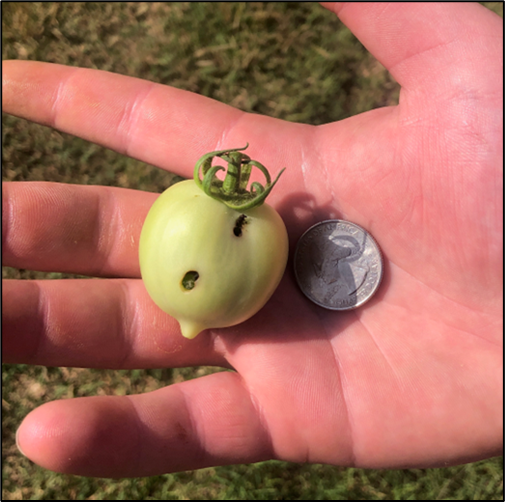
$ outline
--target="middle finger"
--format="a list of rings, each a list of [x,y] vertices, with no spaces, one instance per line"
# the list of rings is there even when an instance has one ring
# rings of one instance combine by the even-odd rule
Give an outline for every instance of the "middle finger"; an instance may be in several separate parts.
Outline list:
[[[84,186],[42,182],[7,182],[2,185],[3,198],[2,207],[3,239],[2,265],[31,270],[70,273],[93,276],[139,277],[138,243],[140,234],[146,215],[158,194],[112,187]]]

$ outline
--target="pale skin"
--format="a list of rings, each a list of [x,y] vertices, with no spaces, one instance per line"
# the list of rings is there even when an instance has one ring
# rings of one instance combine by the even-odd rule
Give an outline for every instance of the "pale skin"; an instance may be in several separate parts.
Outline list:
[[[385,277],[379,293],[363,308],[345,313],[327,311],[309,302],[297,288],[291,266],[268,304],[251,320],[231,328],[205,331],[193,340],[182,339],[176,322],[153,304],[140,280],[137,250],[142,223],[157,194],[117,188],[39,183],[3,183],[3,265],[29,269],[67,272],[103,277],[97,280],[3,281],[3,362],[100,368],[138,368],[213,365],[235,369],[162,388],[142,395],[79,398],[49,402],[30,412],[18,429],[18,445],[29,459],[50,470],[89,476],[127,477],[270,459],[377,468],[445,466],[502,454],[502,166],[503,160],[502,19],[476,3],[328,5],[401,84],[400,105],[378,109],[332,124],[314,127],[247,114],[210,99],[169,87],[105,72],[23,61],[3,62],[3,111],[59,129],[190,178],[196,160],[207,151],[250,145],[247,153],[268,167],[274,176],[284,166],[288,167],[268,200],[284,219],[289,233],[291,257],[296,241],[309,226],[325,218],[344,218],[367,228],[381,245],[385,258]]]

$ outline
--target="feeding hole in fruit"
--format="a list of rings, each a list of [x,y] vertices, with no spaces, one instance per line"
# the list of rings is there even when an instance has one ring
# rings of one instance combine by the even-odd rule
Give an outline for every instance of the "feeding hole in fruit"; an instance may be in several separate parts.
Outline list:
[[[181,282],[183,289],[188,290],[186,291],[192,290],[195,286],[196,281],[198,280],[199,276],[198,272],[194,271],[188,271],[184,276]]]
[[[246,216],[245,214],[241,214],[237,219],[235,222],[235,226],[233,230],[234,235],[238,237],[242,236],[242,229],[243,227],[246,223]]]

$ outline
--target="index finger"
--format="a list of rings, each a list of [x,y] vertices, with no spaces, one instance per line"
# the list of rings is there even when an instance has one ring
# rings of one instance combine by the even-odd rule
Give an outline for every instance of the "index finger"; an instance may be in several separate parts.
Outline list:
[[[214,143],[218,141],[220,132],[240,112],[213,100],[192,93],[143,80],[102,71],[31,61],[4,61],[3,65],[3,111],[83,138],[160,167],[173,167],[181,171],[187,165],[194,165],[194,161],[189,163],[183,161],[185,154],[195,149],[197,141]],[[177,166],[167,165],[167,151],[178,151],[182,162]],[[183,131],[194,131],[195,124],[201,124],[197,135],[183,135]],[[203,127],[210,119],[215,127]]]
[[[72,67],[42,62],[11,60],[2,63],[2,111],[66,132],[175,173],[189,177],[198,158],[209,151],[243,146],[247,141],[252,145],[247,153],[253,157],[259,152],[278,150],[276,144],[284,145],[283,152],[289,152],[289,144],[298,144],[298,138],[292,138],[293,130],[299,130],[300,125],[287,123],[279,129],[279,120],[258,115],[251,115],[209,98],[190,92],[140,79],[98,70]]]

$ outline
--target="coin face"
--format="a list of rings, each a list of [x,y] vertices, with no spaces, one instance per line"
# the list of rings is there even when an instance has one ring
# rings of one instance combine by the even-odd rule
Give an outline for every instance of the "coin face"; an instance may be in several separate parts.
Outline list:
[[[383,269],[382,254],[376,242],[368,232],[356,224],[342,220],[327,220],[316,224],[307,230],[298,241],[294,258],[295,275],[302,292],[313,302],[325,308],[333,310],[348,310],[356,308],[367,302],[377,290],[382,279]]]

